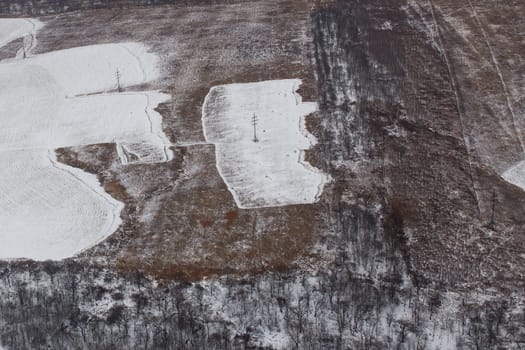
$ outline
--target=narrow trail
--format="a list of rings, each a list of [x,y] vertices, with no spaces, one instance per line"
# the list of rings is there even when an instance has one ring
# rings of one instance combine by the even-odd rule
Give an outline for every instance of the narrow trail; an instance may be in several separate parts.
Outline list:
[[[506,100],[507,107],[511,115],[514,131],[515,135],[519,142],[522,152],[525,153],[525,148],[522,136],[518,129],[516,121],[516,117],[512,103],[510,97],[509,91],[505,81],[493,48],[489,40],[486,32],[482,24],[476,9],[473,5],[471,0],[467,0],[477,25],[478,26],[483,37],[490,54],[491,60],[498,76],[500,81],[501,86],[505,96]]]
[[[202,141],[204,142],[193,142],[183,143],[185,142],[179,143],[175,143],[171,145],[174,147],[187,147],[200,146],[204,146],[215,145],[212,143],[206,142]]]
[[[30,39],[29,45],[26,49],[26,56],[28,56],[30,55],[32,50],[36,47],[37,43],[36,35],[37,27],[34,21],[30,20],[28,20],[31,24],[33,26],[33,30],[32,31],[29,35],[29,39]]]
[[[450,83],[455,96],[456,106],[460,123],[461,134],[466,148],[469,171],[469,175],[476,202],[479,221],[482,221],[479,195],[475,183],[473,173],[472,158],[470,148],[470,143],[465,135],[464,118],[460,104],[460,99],[458,90],[447,53],[441,37],[441,30],[436,18],[434,5],[432,0],[427,0],[429,1],[432,18],[436,35],[439,45],[441,53],[442,54],[446,64]]]
[[[37,26],[35,22],[30,19],[25,19],[25,21],[31,24],[32,30],[24,36],[22,46],[18,50],[15,57],[17,59],[24,59],[31,56],[31,51],[36,47],[37,41],[36,36]]]
[[[144,108],[144,112],[147,118],[150,133],[159,139],[162,149],[164,159],[161,160],[161,162],[168,162],[171,158],[168,153],[168,149],[171,145],[170,141],[163,138],[161,134],[162,130],[158,131],[154,130],[154,124],[151,116],[149,110],[151,108],[150,97],[148,93],[142,92],[134,92],[128,94],[135,95],[139,95],[144,97],[146,102]],[[117,151],[120,146],[122,153],[118,152],[121,159],[122,164],[129,164],[129,159],[128,154],[134,155],[140,161],[138,162],[143,162],[144,160],[138,153],[134,152],[122,144],[117,143]]]
[[[115,143],[117,154],[122,164],[125,165],[129,163],[129,158],[127,152],[125,148],[121,143],[117,142],[115,142]]]
[[[150,124],[150,131],[153,135],[154,133],[163,146],[164,162],[168,162],[171,158],[170,159],[167,148],[168,147],[172,144],[167,139],[166,137],[166,141],[162,136],[161,133],[163,133],[162,128],[162,119],[160,125],[160,130],[157,132],[154,131],[154,125],[151,118],[149,111],[150,107],[150,98],[148,94],[146,93],[140,93],[145,96],[146,100],[147,100],[145,109],[144,110]]]

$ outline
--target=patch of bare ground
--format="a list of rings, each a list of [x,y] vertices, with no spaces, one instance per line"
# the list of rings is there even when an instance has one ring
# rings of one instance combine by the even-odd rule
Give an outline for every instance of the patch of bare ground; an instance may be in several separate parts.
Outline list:
[[[513,110],[523,110],[523,102],[516,98],[525,85],[513,77],[520,77],[523,64],[512,66],[508,62],[518,63],[519,52],[523,52],[525,46],[517,30],[519,18],[515,14],[524,9],[523,4],[508,1],[497,6],[481,1],[461,1],[434,0],[417,2],[423,10],[420,14],[429,25],[439,56],[421,50],[426,46],[412,42],[412,47],[419,47],[407,56],[404,64],[415,93],[403,114],[404,137],[384,134],[385,167],[391,203],[404,203],[404,207],[412,208],[410,216],[402,213],[412,269],[425,281],[456,287],[477,286],[484,288],[494,286],[506,290],[521,286],[525,272],[523,268],[525,200],[523,191],[503,180],[499,174],[510,165],[524,157],[521,140],[524,127],[514,117]],[[406,41],[406,50],[410,50],[411,41],[420,39],[413,37]],[[506,18],[507,23],[494,23],[497,18]],[[495,222],[491,224],[493,214]]]
[[[310,251],[318,239],[323,215],[321,205],[307,205],[248,210],[239,210],[215,167],[215,151],[213,145],[204,145],[201,123],[201,107],[208,91],[213,85],[288,78],[303,78],[302,92],[305,100],[315,99],[316,95],[312,66],[309,9],[306,1],[261,1],[243,5],[165,6],[145,9],[88,11],[42,19],[48,22],[39,35],[39,53],[76,46],[110,42],[133,41],[143,42],[162,58],[162,79],[149,86],[171,94],[173,98],[157,108],[163,117],[163,128],[174,145],[175,159],[168,163],[120,166],[114,145],[98,145],[58,151],[60,161],[97,174],[107,192],[126,204],[121,216],[124,222],[117,232],[101,244],[85,252],[83,258],[104,257],[124,272],[140,271],[159,277],[191,280],[227,273],[241,274],[294,269],[318,258]]]
[[[523,5],[512,0],[493,7],[482,1],[393,1],[387,4],[378,0],[358,2],[322,1],[313,10],[307,1],[274,1],[198,6],[164,6],[142,9],[84,11],[51,17],[39,36],[39,52],[81,45],[131,40],[144,42],[162,58],[163,79],[143,88],[161,89],[174,97],[158,107],[164,121],[163,128],[174,145],[175,159],[167,164],[120,166],[112,144],[59,151],[61,161],[98,174],[107,191],[126,204],[122,216],[124,223],[111,238],[84,253],[81,259],[101,258],[125,272],[140,271],[160,277],[193,280],[212,275],[289,270],[321,261],[312,248],[321,241],[341,266],[365,266],[370,275],[392,272],[398,276],[403,267],[396,259],[403,258],[416,283],[431,283],[452,288],[487,287],[514,288],[523,284],[525,192],[503,181],[499,174],[516,160],[523,159],[521,119],[515,117],[523,108],[523,42],[518,15]],[[305,158],[331,175],[334,181],[326,187],[319,204],[240,211],[216,170],[214,148],[204,143],[201,125],[201,105],[212,85],[298,77],[305,81],[300,92],[306,100],[319,100],[320,111],[307,117],[307,126],[320,142]],[[312,60],[317,70],[314,78]]]
[[[524,46],[518,30],[523,3],[505,2],[501,7],[481,1],[463,2],[439,0],[407,2],[370,0],[362,2],[336,1],[322,4],[322,10],[314,14],[317,69],[320,84],[321,116],[310,120],[321,142],[309,156],[314,164],[327,164],[334,181],[329,196],[323,196],[330,207],[344,207],[344,203],[372,207],[375,203],[380,206],[384,238],[381,242],[399,250],[415,283],[443,286],[452,289],[486,288],[490,286],[507,292],[523,287],[525,246],[524,241],[525,192],[500,178],[500,171],[522,157],[519,136],[523,129],[517,121],[515,128],[511,109],[524,110],[517,98],[525,85],[517,78],[523,65],[518,57]],[[509,15],[508,26],[493,18]],[[497,49],[509,40],[513,43],[504,49]],[[507,63],[512,61],[520,64],[515,68]],[[490,224],[494,212],[495,224]],[[477,11],[477,21],[472,8]]]
[[[465,144],[473,162],[470,172],[473,179],[472,191],[476,193],[480,213],[478,218],[462,213],[462,217],[441,221],[447,232],[441,235],[417,234],[431,242],[425,252],[417,253],[418,266],[427,266],[432,273],[452,284],[467,281],[487,287],[496,285],[501,288],[510,288],[521,285],[525,274],[523,267],[525,212],[524,205],[525,197],[522,190],[504,181],[499,175],[511,165],[524,158],[523,141],[524,126],[522,118],[518,118],[516,111],[524,111],[523,91],[525,84],[523,77],[524,62],[521,54],[525,49],[525,44],[518,28],[523,29],[523,20],[517,15],[525,9],[523,3],[512,1],[495,3],[476,0],[467,0],[459,2],[446,0],[433,0],[435,30],[439,29],[442,54],[448,59],[455,84],[458,114],[462,118]],[[461,213],[461,206],[454,200],[438,212]],[[445,259],[431,244],[437,240],[443,252],[447,252]],[[413,248],[415,252],[421,247],[420,243]],[[441,171],[451,173],[450,167]],[[453,223],[461,223],[461,228]],[[492,215],[495,222],[491,225]]]
[[[15,57],[17,52],[23,44],[23,38],[22,38],[15,40],[0,48],[0,60],[11,59]]]
[[[490,166],[500,172],[524,157],[523,140],[523,132],[525,126],[522,119],[516,116],[516,111],[522,111],[525,106],[522,95],[525,84],[523,77],[523,60],[520,53],[525,49],[525,44],[519,32],[520,20],[514,13],[519,13],[522,5],[512,2],[501,2],[495,7],[482,1],[471,1],[467,0],[459,2],[443,0],[433,1],[435,22],[440,31],[442,50],[447,56],[457,83],[456,87],[463,116],[466,135],[471,141],[469,146],[472,152],[481,162]],[[506,24],[501,23],[500,18],[506,18]]]

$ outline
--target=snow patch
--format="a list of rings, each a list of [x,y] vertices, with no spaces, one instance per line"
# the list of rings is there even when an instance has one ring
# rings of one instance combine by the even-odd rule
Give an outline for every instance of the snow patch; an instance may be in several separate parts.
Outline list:
[[[316,138],[306,130],[304,117],[318,110],[315,102],[302,102],[302,97],[296,92],[301,82],[298,78],[251,83],[222,85],[213,87],[205,98],[202,117],[203,128],[206,141],[215,144],[216,148],[217,169],[230,190],[239,208],[249,208],[268,207],[312,203],[316,201],[322,192],[324,185],[331,180],[328,175],[310,165],[304,158],[304,151],[316,144]],[[253,115],[257,120],[255,130],[257,141],[254,141]]]
[[[93,65],[93,60],[79,62],[74,70],[68,71],[67,64],[62,64],[64,71],[57,74],[61,62],[77,59],[76,55],[69,57],[64,53],[52,55],[61,60],[55,61],[37,56],[23,60],[0,64],[0,119],[4,127],[0,131],[0,150],[12,149],[43,148],[50,149],[107,142],[122,142],[140,144],[153,144],[158,150],[158,161],[166,160],[172,155],[164,155],[164,149],[169,143],[161,129],[161,116],[153,110],[158,104],[167,100],[170,96],[156,92],[139,92],[105,93],[67,97],[74,94],[94,92],[114,87],[115,81],[114,70],[109,79],[104,77],[97,81],[96,76],[90,78],[94,66],[109,66],[108,62],[116,62],[117,58],[109,61],[102,60]],[[127,78],[130,84],[142,82],[142,73],[135,72],[136,79]],[[61,76],[78,76],[77,86]],[[105,45],[105,49],[118,51],[121,46],[109,46]],[[124,158],[123,163],[129,162]]]
[[[393,29],[392,24],[390,21],[385,21],[380,27],[381,30],[386,30],[384,31],[388,30],[389,31]]]
[[[503,172],[502,176],[506,181],[515,185],[525,190],[525,160],[519,162],[510,168]]]
[[[118,92],[127,87],[150,82],[158,77],[157,57],[139,43],[108,44],[80,47],[28,57],[28,50],[35,45],[34,35],[29,44],[24,40],[24,54],[21,60],[4,60],[0,64],[0,162],[3,166],[0,170],[0,222],[2,226],[0,233],[0,258],[61,259],[72,256],[106,238],[118,228],[121,222],[120,215],[123,204],[106,194],[95,176],[57,162],[53,150],[59,147],[78,146],[115,141],[123,164],[160,162],[172,159],[169,141],[162,131],[162,117],[153,110],[158,104],[167,100],[169,96],[156,91]],[[0,20],[0,44],[13,40],[38,27],[37,22],[22,20]]]
[[[258,339],[260,343],[258,345],[264,348],[268,348],[278,350],[291,349],[291,344],[290,337],[285,332],[271,331],[265,331],[262,336]]]
[[[40,260],[65,258],[75,254],[105,238],[116,230],[120,224],[119,214],[123,205],[104,192],[95,175],[88,174],[78,169],[57,162],[52,151],[42,150],[1,151],[0,154],[0,191],[0,220],[2,227],[0,234],[0,258],[15,258],[26,257]]]

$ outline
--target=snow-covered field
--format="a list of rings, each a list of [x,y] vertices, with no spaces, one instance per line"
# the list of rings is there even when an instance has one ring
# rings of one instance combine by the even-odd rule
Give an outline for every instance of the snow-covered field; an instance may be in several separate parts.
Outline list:
[[[2,229],[0,231],[0,257],[5,258],[29,257],[33,259],[59,259],[68,257],[90,246],[114,232],[121,222],[119,215],[123,205],[104,192],[95,176],[85,173],[78,169],[58,163],[54,158],[54,152],[43,149],[0,152],[0,221]]]
[[[124,43],[79,47],[33,56],[25,55],[19,59],[0,62],[0,159],[0,218],[1,232],[0,258],[60,259],[71,256],[105,238],[119,227],[122,204],[105,193],[95,176],[56,162],[53,150],[58,147],[76,146],[115,141],[122,163],[168,161],[171,157],[170,144],[161,127],[162,118],[153,108],[170,97],[155,91],[119,92],[118,85],[122,88],[152,81],[158,77],[157,57],[139,43]],[[35,21],[0,19],[0,44],[5,44],[38,28]]]
[[[167,160],[169,142],[161,131],[161,116],[153,110],[159,103],[167,100],[169,96],[156,92],[107,92],[116,89],[116,71],[120,71],[122,87],[144,83],[156,77],[154,69],[143,70],[140,66],[155,67],[155,58],[152,54],[146,53],[141,45],[132,43],[101,45],[64,50],[36,56],[26,59],[0,64],[0,90],[2,95],[0,102],[0,119],[4,127],[0,131],[0,149],[43,148],[52,148],[108,142],[155,145],[159,149],[157,161]]]
[[[317,104],[312,102],[302,102],[301,96],[296,92],[301,82],[298,78],[241,84],[235,84],[216,86],[211,89],[204,102],[202,119],[205,136],[207,141],[215,144],[218,170],[233,195],[237,205],[241,208],[267,207],[311,203],[315,202],[330,178],[304,160],[304,151],[312,147],[316,142],[315,138],[306,131],[304,118],[317,110]],[[257,142],[254,142],[253,118],[254,114],[257,120],[256,125]]]

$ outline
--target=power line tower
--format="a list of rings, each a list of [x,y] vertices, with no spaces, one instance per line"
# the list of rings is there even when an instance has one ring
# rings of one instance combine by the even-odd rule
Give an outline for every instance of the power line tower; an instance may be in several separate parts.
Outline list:
[[[253,142],[258,142],[259,140],[258,141],[256,130],[258,119],[255,113],[254,113],[252,118],[253,132]]]
[[[121,92],[122,90],[120,83],[121,74],[119,70],[117,68],[116,73],[117,86],[118,92]]]

